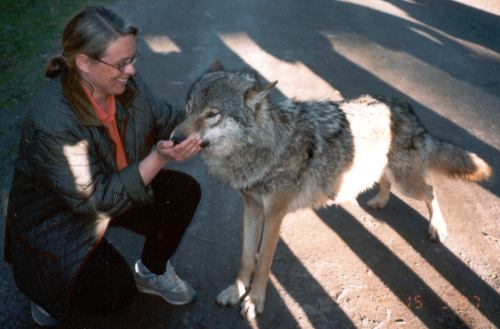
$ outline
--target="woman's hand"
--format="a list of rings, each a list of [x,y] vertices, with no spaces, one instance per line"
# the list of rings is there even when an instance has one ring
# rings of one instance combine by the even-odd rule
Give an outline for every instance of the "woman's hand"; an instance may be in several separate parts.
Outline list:
[[[188,159],[197,154],[200,150],[201,140],[198,135],[194,134],[189,136],[186,140],[176,145],[172,141],[168,140],[160,140],[156,145],[156,151],[161,158],[166,161],[182,161]]]
[[[174,146],[174,142],[162,140],[157,143],[155,150],[151,153],[139,163],[139,171],[142,179],[145,185],[148,185],[167,162],[172,160],[177,161],[183,161],[197,154],[200,150],[201,138],[197,135],[191,135],[184,141]]]

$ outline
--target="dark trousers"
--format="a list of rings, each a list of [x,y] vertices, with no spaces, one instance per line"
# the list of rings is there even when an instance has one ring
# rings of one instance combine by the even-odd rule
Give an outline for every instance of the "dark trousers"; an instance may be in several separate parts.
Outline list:
[[[193,217],[201,196],[199,184],[190,176],[180,172],[169,170],[162,170],[151,183],[154,193],[155,200],[153,204],[143,207],[133,209],[112,220],[111,225],[126,228],[145,237],[141,259],[144,265],[153,273],[160,274],[164,272],[167,261],[173,255]],[[122,308],[131,301],[136,292],[134,277],[126,261],[105,238],[99,245],[90,258],[85,264],[75,284],[72,301],[76,307],[88,313],[108,313]]]

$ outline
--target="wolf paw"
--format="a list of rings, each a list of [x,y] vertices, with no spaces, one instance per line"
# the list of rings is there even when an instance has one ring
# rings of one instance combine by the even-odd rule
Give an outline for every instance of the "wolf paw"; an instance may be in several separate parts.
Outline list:
[[[246,292],[244,285],[238,282],[235,282],[237,283],[231,285],[224,290],[218,295],[216,299],[218,304],[225,306],[229,305],[234,306],[238,304],[241,298]]]
[[[367,205],[372,208],[375,209],[383,209],[387,203],[388,201],[388,199],[383,199],[377,196],[375,196],[367,202]]]
[[[444,242],[447,236],[448,235],[446,226],[433,225],[429,225],[429,235],[431,240],[438,242]]]
[[[249,295],[244,298],[244,299],[241,305],[241,315],[248,321],[254,319],[257,315],[262,313],[264,309],[264,301],[257,298],[255,298],[250,295]]]

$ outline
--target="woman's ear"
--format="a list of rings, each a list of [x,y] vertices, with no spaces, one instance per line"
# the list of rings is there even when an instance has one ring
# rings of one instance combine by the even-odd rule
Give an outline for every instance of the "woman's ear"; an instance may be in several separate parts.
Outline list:
[[[81,71],[86,72],[84,73],[89,73],[90,67],[90,58],[87,56],[83,54],[77,54],[75,58],[75,64],[77,68]]]

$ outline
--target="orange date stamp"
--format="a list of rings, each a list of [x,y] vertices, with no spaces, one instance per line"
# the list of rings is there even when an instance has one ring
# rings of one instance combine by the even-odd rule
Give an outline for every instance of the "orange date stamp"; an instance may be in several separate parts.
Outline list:
[[[415,294],[417,295],[412,295],[407,298],[407,307],[411,309],[420,309],[424,307],[424,298],[419,294]],[[478,309],[479,309],[481,304],[481,300],[480,296],[476,295],[474,295],[469,298],[465,297],[461,297],[460,303],[463,304],[471,304]],[[450,308],[446,305],[444,305],[440,308],[444,311],[446,311]]]

